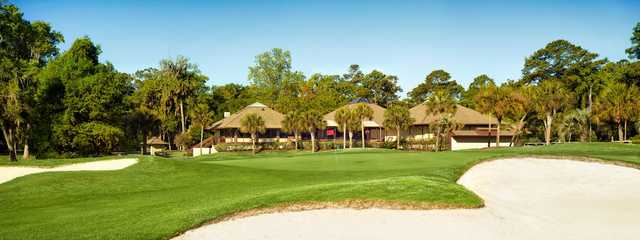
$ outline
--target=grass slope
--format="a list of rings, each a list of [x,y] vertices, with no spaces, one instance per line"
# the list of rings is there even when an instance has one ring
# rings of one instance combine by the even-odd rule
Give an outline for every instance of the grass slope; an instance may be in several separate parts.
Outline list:
[[[476,207],[482,205],[482,199],[454,182],[471,166],[484,159],[523,155],[583,156],[640,164],[640,146],[609,144],[568,144],[540,147],[433,153],[401,152],[385,150],[309,153],[267,153],[254,156],[243,154],[222,154],[197,158],[159,158],[145,157],[137,164],[121,171],[48,173],[28,176],[0,185],[0,239],[164,239],[208,221],[241,211],[299,202],[330,202],[348,200],[380,200],[414,204],[428,204],[461,207]]]

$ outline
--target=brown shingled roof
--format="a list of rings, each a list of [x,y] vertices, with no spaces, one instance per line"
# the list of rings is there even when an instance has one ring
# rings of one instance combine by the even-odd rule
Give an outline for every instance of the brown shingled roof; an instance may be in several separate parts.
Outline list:
[[[206,129],[219,129],[240,128],[241,126],[240,122],[243,117],[249,114],[255,113],[264,119],[266,128],[271,129],[277,129],[282,128],[282,122],[284,118],[284,115],[272,109],[261,103],[257,102],[247,106],[241,110],[235,113],[228,117],[216,122]]]
[[[371,120],[365,123],[365,127],[382,127],[384,123],[384,113],[386,109],[376,104],[372,103],[366,103],[373,111],[373,116]],[[335,119],[335,115],[338,110],[344,108],[354,109],[358,103],[350,103],[335,110],[323,116],[323,120],[327,121],[327,126],[336,126]]]
[[[497,124],[497,120],[493,117],[489,115],[483,114],[479,112],[461,105],[457,105],[457,109],[454,117],[458,123],[461,123],[467,125],[472,125]],[[420,104],[410,109],[410,114],[415,120],[414,125],[424,125],[432,123],[436,121],[437,117],[432,115],[426,115],[426,107],[424,104]]]
[[[152,145],[169,145],[167,144],[169,143],[165,142],[158,137],[152,137],[151,139],[147,140],[147,144]]]

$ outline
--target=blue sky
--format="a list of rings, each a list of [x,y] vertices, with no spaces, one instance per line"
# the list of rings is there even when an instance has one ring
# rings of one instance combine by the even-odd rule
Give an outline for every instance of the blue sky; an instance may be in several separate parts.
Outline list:
[[[151,1],[12,1],[23,10],[27,19],[48,21],[67,38],[61,47],[64,51],[77,37],[88,35],[103,48],[102,60],[111,62],[121,71],[132,73],[139,69],[157,66],[159,59],[184,55],[199,65],[200,69],[210,77],[210,84],[247,83],[248,67],[253,64],[255,55],[275,47],[291,50],[294,69],[302,71],[308,76],[313,73],[340,74],[345,72],[350,64],[358,64],[365,70],[378,69],[397,76],[405,94],[422,81],[429,72],[436,69],[444,69],[452,74],[453,78],[466,87],[476,75],[485,73],[500,82],[519,78],[525,57],[554,39],[565,39],[612,60],[625,59],[624,49],[629,47],[632,28],[640,19],[640,1],[408,1]]]

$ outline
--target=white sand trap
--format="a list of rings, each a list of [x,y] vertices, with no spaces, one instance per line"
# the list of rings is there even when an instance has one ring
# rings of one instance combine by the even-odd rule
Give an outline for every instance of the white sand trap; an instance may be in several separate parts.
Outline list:
[[[267,239],[280,240],[303,239],[440,239],[581,239],[638,239],[640,235],[640,170],[596,163],[562,160],[549,160],[525,158],[486,162],[475,166],[462,177],[459,182],[485,199],[486,207],[481,209],[473,209],[414,211],[371,209],[367,210],[333,209],[298,212],[267,214],[208,225],[187,232],[176,239]]]
[[[7,182],[19,177],[31,174],[46,172],[54,172],[77,171],[97,171],[116,170],[123,169],[136,163],[137,163],[137,159],[119,159],[117,160],[112,160],[98,161],[65,165],[57,167],[51,168],[29,167],[0,167],[0,184]]]

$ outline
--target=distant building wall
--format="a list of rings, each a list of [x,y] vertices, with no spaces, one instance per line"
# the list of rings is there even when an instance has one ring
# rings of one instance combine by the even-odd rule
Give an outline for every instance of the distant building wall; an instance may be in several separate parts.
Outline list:
[[[489,140],[491,143],[490,147],[496,147],[495,136],[489,137],[491,136],[454,136],[451,140],[451,150],[479,149],[483,148],[487,148],[489,145]],[[505,137],[500,138],[501,142],[500,143],[500,147],[508,147],[511,141],[511,137]]]

